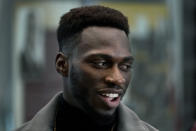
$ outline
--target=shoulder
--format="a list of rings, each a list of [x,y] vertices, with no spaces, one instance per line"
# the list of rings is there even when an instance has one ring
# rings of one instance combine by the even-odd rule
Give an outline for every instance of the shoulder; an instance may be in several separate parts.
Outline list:
[[[32,125],[30,123],[31,121],[24,123],[23,125],[18,128],[12,131],[28,131],[29,129],[29,125]]]
[[[149,124],[141,120],[136,113],[129,108],[125,105],[121,103],[118,110],[119,118],[119,125],[122,130],[123,128],[123,131],[135,130],[140,131],[158,131],[158,130]]]
[[[20,127],[13,131],[49,131],[53,128],[54,122],[54,118],[56,111],[56,109],[59,97],[61,95],[61,91],[60,93],[58,93],[51,99],[53,100],[50,100],[48,104],[43,107],[30,121],[25,123]]]
[[[160,131],[149,124],[141,120],[140,122],[141,122],[146,129],[148,131]]]

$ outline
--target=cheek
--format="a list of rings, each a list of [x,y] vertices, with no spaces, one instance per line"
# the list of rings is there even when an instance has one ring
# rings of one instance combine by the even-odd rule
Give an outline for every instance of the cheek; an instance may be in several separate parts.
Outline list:
[[[100,83],[100,81],[102,77],[102,73],[97,70],[93,69],[94,68],[87,66],[89,65],[82,65],[80,68],[81,74],[83,78],[83,80],[84,80],[89,84],[93,84],[95,86],[99,81]]]
[[[85,100],[88,104],[89,99],[91,99],[95,96],[97,87],[100,87],[100,80],[99,73],[96,72],[86,65],[85,66],[79,65],[81,66],[73,66],[70,73],[71,77],[70,77],[71,79],[72,91],[75,97],[80,98],[81,100]]]
[[[126,83],[125,83],[127,87],[131,81],[131,72],[127,74],[125,74],[125,77]]]
[[[71,88],[70,88],[73,95],[79,102],[80,100],[80,103],[86,103],[87,100],[92,91],[91,86],[92,88],[92,78],[91,80],[88,74],[87,76],[87,73],[82,70],[80,69],[82,68],[76,68],[73,66],[70,71],[70,82]]]

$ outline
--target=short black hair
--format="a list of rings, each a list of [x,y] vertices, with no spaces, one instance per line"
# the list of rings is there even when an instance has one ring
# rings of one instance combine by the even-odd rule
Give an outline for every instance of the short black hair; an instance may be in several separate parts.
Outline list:
[[[127,37],[129,33],[129,27],[127,17],[124,16],[120,11],[106,7],[98,5],[94,5],[92,6],[86,6],[72,9],[67,13],[62,16],[60,20],[58,29],[57,30],[57,38],[59,45],[59,51],[63,51],[63,49],[66,49],[67,53],[68,53],[70,49],[72,50],[74,46],[78,43],[80,38],[80,34],[83,30],[85,28],[92,26],[112,27],[117,28],[122,30],[126,33]]]

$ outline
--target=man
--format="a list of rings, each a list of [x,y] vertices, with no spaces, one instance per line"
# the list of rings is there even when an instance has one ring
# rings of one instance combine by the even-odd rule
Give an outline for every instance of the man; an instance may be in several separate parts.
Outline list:
[[[129,109],[123,104],[120,101],[125,93],[130,81],[131,77],[130,69],[134,60],[131,53],[128,39],[129,29],[127,18],[123,14],[116,10],[101,6],[89,6],[73,9],[61,17],[60,23],[57,32],[59,47],[59,52],[56,57],[56,69],[63,77],[64,86],[63,88],[63,92],[56,95],[41,111],[37,113],[33,119],[25,124],[16,131],[74,131],[78,130],[83,131],[156,131],[158,130],[139,119],[135,113]]]

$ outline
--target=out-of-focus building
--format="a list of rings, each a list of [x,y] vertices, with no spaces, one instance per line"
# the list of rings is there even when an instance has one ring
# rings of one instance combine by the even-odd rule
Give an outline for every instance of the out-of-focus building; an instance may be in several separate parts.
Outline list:
[[[115,0],[35,0],[0,0],[0,61],[1,59],[0,70],[0,131],[8,131],[19,126],[24,122],[30,120],[39,109],[45,105],[54,94],[62,89],[62,84],[61,77],[56,72],[54,64],[55,56],[58,50],[58,46],[56,38],[56,30],[60,16],[72,8],[85,5],[92,5],[97,4],[106,6],[120,10],[128,17],[130,26],[130,43],[132,47],[132,51],[136,60],[132,71],[133,77],[129,88],[123,102],[131,108],[144,120],[155,126],[157,128],[164,131],[187,131],[191,129],[192,125],[196,119],[196,96],[195,81],[196,65],[195,61],[196,57],[195,50],[195,11],[196,7],[195,0]]]

